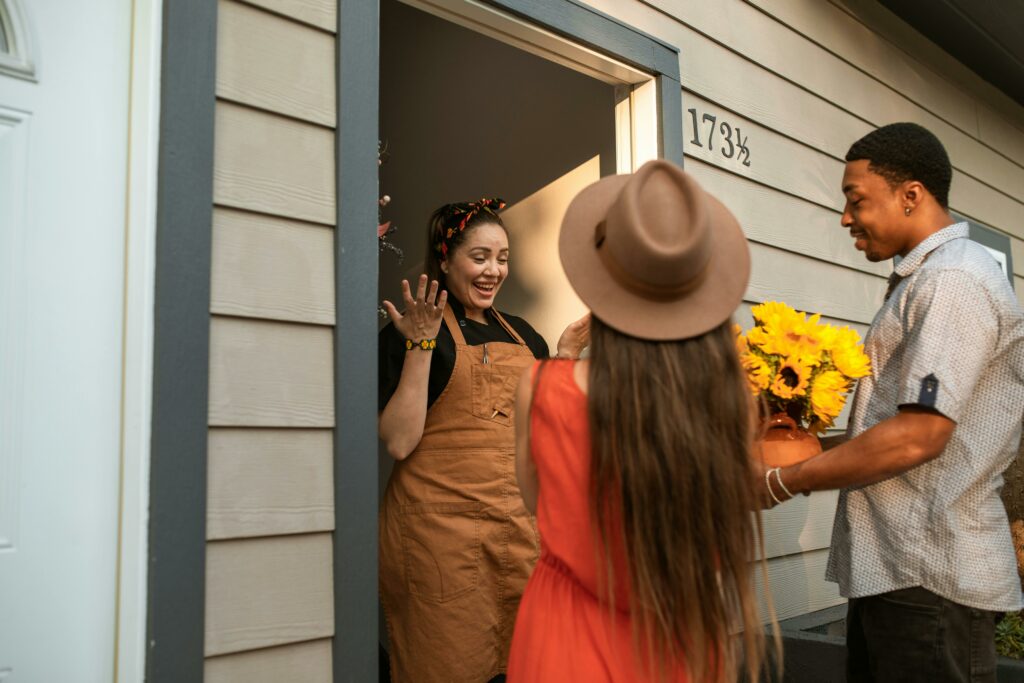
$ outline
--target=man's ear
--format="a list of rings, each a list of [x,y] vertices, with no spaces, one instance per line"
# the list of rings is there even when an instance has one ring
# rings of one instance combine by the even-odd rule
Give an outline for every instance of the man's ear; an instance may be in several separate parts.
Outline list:
[[[927,193],[926,189],[920,181],[913,180],[903,183],[901,200],[902,200],[905,208],[909,208],[912,212],[923,201]]]

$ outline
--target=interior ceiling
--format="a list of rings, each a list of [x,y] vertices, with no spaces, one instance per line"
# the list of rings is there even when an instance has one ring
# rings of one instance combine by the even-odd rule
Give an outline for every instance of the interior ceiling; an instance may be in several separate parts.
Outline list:
[[[984,79],[1024,106],[1024,0],[878,0],[882,4]]]

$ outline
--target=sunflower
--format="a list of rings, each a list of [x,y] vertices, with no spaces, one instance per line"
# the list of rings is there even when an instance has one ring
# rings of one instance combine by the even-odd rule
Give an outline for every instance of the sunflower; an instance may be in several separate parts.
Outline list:
[[[741,354],[741,362],[744,368],[747,372],[747,378],[752,392],[755,396],[769,387],[773,373],[770,365],[762,358],[756,354],[748,351],[748,352]]]
[[[795,322],[804,318],[804,314],[799,313],[784,303],[771,301],[754,306],[751,311],[756,322],[761,325],[773,329],[785,329],[792,326]]]
[[[856,379],[870,374],[870,361],[864,353],[859,333],[848,327],[839,328],[821,322],[820,314],[808,315],[779,302],[766,302],[752,308],[755,326],[744,335],[742,328],[735,329],[737,349],[752,391],[767,400],[769,408],[774,411],[798,412],[813,431],[823,431],[832,425],[844,406],[848,392]]]
[[[742,327],[738,324],[734,324],[733,328],[735,339],[737,353],[741,356],[749,350],[749,345],[746,338],[742,332]]]
[[[801,362],[796,358],[786,358],[781,363],[769,388],[772,394],[782,400],[789,400],[800,396],[804,396],[809,385],[812,367]]]
[[[871,371],[870,360],[863,350],[859,335],[855,330],[845,327],[834,331],[829,340],[829,349],[832,361],[836,368],[848,378],[855,379],[869,375]]]
[[[810,408],[817,419],[822,423],[825,428],[829,427],[840,413],[845,403],[845,393],[848,388],[849,381],[841,372],[833,370],[827,370],[817,374],[812,382],[810,392]]]

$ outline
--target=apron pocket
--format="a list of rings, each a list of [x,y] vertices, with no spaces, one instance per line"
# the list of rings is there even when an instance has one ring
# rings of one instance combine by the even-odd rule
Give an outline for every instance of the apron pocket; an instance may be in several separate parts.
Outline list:
[[[471,366],[472,382],[472,403],[474,416],[506,425],[511,424],[516,392],[519,379],[523,371],[523,367],[492,364],[475,364]]]
[[[449,503],[414,503],[401,506],[401,530],[407,587],[410,593],[430,602],[444,603],[474,590],[478,584],[481,541],[480,530],[482,513],[486,505],[480,502],[453,502]]]

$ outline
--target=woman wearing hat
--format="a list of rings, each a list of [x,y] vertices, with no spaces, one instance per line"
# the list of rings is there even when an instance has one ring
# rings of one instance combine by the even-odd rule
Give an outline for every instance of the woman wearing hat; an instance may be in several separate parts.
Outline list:
[[[389,632],[392,681],[484,683],[504,672],[518,602],[539,550],[535,522],[523,506],[515,478],[513,413],[516,384],[523,369],[549,354],[546,342],[525,320],[498,312],[492,305],[508,273],[509,247],[507,232],[497,212],[505,205],[494,198],[446,205],[436,211],[429,222],[428,266],[433,282],[421,275],[414,299],[408,282],[403,281],[404,314],[389,302],[384,302],[392,322],[380,333],[380,437],[396,463],[384,495],[380,523],[380,589]],[[559,356],[577,357],[588,339],[586,320],[572,324],[559,341]]]
[[[554,360],[537,363],[524,374],[517,396],[517,436],[517,475],[527,508],[536,511],[542,551],[519,608],[508,669],[508,681],[736,681],[741,668],[757,681],[765,649],[749,563],[761,541],[758,488],[749,454],[752,427],[750,394],[735,350],[731,316],[740,303],[749,277],[750,255],[741,229],[730,212],[674,164],[654,160],[632,174],[607,177],[580,192],[567,210],[559,240],[560,258],[571,285],[592,311],[590,358],[583,360]]]

